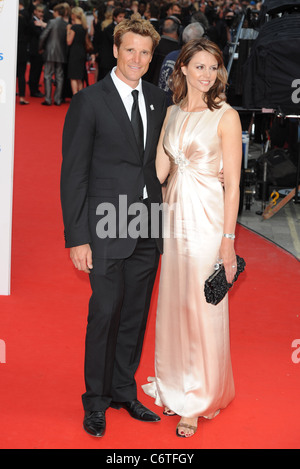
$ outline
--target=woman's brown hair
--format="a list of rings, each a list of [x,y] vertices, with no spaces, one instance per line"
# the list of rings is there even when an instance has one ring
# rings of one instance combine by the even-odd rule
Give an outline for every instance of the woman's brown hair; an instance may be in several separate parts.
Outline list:
[[[217,77],[214,84],[205,95],[204,99],[207,105],[210,110],[217,109],[221,106],[219,103],[226,100],[225,91],[228,76],[223,60],[222,53],[216,44],[205,38],[195,39],[190,41],[184,45],[175,64],[174,70],[170,78],[169,85],[173,93],[173,103],[178,104],[186,97],[188,89],[187,88],[186,78],[181,69],[183,66],[187,66],[194,55],[201,51],[205,51],[213,55],[217,61],[218,65]]]

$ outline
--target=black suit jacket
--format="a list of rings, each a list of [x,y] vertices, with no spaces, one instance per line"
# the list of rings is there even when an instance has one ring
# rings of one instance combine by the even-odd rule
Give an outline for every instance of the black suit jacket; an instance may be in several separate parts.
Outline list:
[[[159,76],[162,64],[165,57],[171,52],[178,49],[180,44],[176,41],[167,37],[162,36],[160,41],[153,54],[153,57],[151,62],[147,73],[144,79],[156,85],[158,85],[159,80]]]
[[[36,20],[32,19],[29,25],[29,33],[30,37],[29,44],[29,52],[30,56],[39,56],[39,43],[40,37],[44,30],[45,29],[40,26],[36,26],[34,21]]]
[[[124,238],[124,226],[119,226],[119,209],[124,217],[124,207],[119,207],[120,195],[127,200],[127,206],[139,201],[145,184],[150,202],[160,204],[162,200],[160,183],[156,176],[155,165],[156,149],[166,110],[166,99],[163,91],[149,83],[143,81],[143,91],[147,113],[147,138],[143,161],[140,157],[131,124],[120,96],[109,74],[103,80],[81,91],[73,97],[66,117],[63,134],[63,159],[61,175],[61,199],[65,231],[66,248],[89,243],[93,252],[93,258],[127,258],[133,251],[137,240],[128,236]],[[97,206],[103,203],[109,203],[116,209],[116,237],[99,238],[96,232],[96,228],[101,216],[96,214]],[[162,235],[157,239],[158,249],[162,252]],[[127,225],[131,222],[128,216]]]
[[[114,32],[115,26],[117,25],[113,22],[105,28],[101,33],[100,38],[100,43],[98,47],[99,53],[99,67],[104,68],[110,70],[116,65],[117,61],[113,54]]]

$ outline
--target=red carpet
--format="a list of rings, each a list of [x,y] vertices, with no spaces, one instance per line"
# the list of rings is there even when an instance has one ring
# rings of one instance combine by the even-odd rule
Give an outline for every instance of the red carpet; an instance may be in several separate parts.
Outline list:
[[[242,227],[238,229],[237,252],[247,260],[247,268],[230,298],[232,357],[236,387],[236,400],[213,421],[200,420],[197,434],[192,439],[182,439],[175,436],[177,417],[163,417],[159,424],[150,424],[134,421],[125,411],[109,409],[107,413],[107,433],[103,439],[92,439],[82,429],[83,412],[81,405],[81,395],[84,390],[83,373],[84,340],[87,314],[87,303],[90,290],[87,277],[73,269],[64,246],[59,197],[59,178],[61,158],[61,135],[64,118],[68,105],[45,107],[40,105],[41,99],[31,98],[28,106],[16,105],[16,137],[13,224],[12,293],[10,297],[0,297],[0,339],[6,343],[6,363],[0,363],[0,448],[5,449],[69,449],[126,449],[173,449],[182,454],[186,449],[243,448],[299,448],[300,420],[299,392],[300,384],[300,364],[292,362],[292,341],[300,339],[299,294],[300,274],[298,261],[283,250]],[[138,385],[145,383],[148,376],[153,376],[155,309],[157,290],[156,284],[141,363],[137,376]],[[161,412],[141,390],[139,397],[149,408]]]

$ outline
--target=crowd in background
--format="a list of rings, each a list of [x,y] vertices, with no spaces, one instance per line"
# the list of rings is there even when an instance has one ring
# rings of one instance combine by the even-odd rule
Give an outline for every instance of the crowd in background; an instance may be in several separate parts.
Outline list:
[[[187,40],[204,35],[217,44],[223,52],[226,64],[230,42],[239,23],[239,19],[242,11],[249,8],[258,12],[262,4],[253,0],[181,0],[177,3],[164,0],[109,0],[105,1],[89,0],[68,0],[61,2],[50,0],[19,0],[18,48],[17,65],[19,104],[29,104],[25,97],[26,91],[26,70],[30,63],[28,82],[30,96],[36,98],[44,98],[42,105],[52,105],[52,86],[55,86],[54,104],[59,105],[76,93],[83,87],[89,85],[88,70],[94,71],[96,81],[104,77],[117,63],[113,55],[113,34],[115,25],[135,13],[150,21],[161,36],[161,41],[155,52],[148,71],[144,79],[157,85],[169,93],[168,80],[180,49]],[[40,89],[40,82],[43,70],[45,87],[44,94]]]

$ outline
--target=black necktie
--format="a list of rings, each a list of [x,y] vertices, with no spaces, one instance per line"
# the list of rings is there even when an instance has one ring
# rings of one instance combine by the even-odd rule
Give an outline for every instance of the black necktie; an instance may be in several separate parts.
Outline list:
[[[140,155],[143,156],[144,150],[143,124],[141,116],[139,109],[138,100],[138,92],[139,91],[136,90],[132,91],[133,101],[134,99],[131,114],[131,121],[139,149]]]

